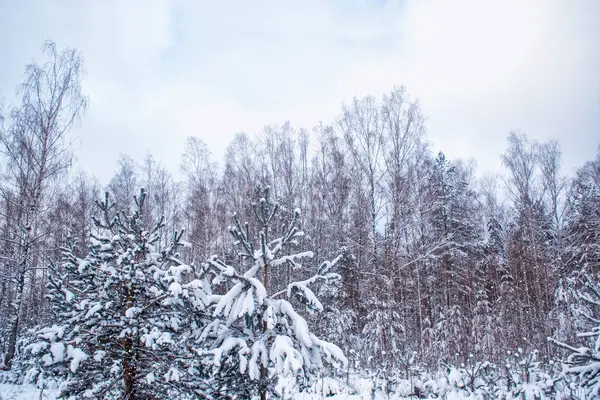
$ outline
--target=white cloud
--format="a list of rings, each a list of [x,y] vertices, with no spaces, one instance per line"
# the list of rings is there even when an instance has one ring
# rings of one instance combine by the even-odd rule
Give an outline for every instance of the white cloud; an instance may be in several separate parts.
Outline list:
[[[450,156],[475,157],[483,169],[494,170],[500,167],[499,153],[504,149],[506,133],[511,129],[521,129],[531,137],[540,140],[561,139],[565,152],[567,166],[572,168],[593,155],[597,144],[598,113],[581,108],[590,103],[600,109],[598,76],[596,72],[600,66],[599,39],[589,39],[599,32],[591,16],[600,11],[598,2],[521,1],[515,0],[499,2],[466,0],[448,2],[440,1],[409,3],[412,7],[405,15],[409,22],[405,57],[410,59],[407,81],[412,81],[411,91],[421,97],[426,113],[430,116],[429,126],[430,136],[436,146],[448,152]],[[567,138],[576,139],[577,147]]]
[[[349,101],[353,95],[379,95],[403,83],[412,95],[420,98],[429,122],[429,135],[435,148],[445,150],[450,157],[476,157],[483,171],[499,169],[499,157],[509,130],[517,127],[536,139],[562,139],[568,168],[593,156],[600,127],[599,113],[600,30],[593,19],[600,12],[600,3],[590,0],[571,2],[557,0],[505,1],[447,0],[411,1],[330,1],[182,2],[173,0],[46,3],[42,0],[0,5],[0,36],[9,40],[0,44],[0,52],[11,55],[0,80],[6,94],[21,78],[15,74],[37,52],[44,38],[52,35],[60,45],[77,46],[85,51],[88,77],[85,87],[91,97],[91,107],[78,134],[81,165],[107,181],[120,151],[140,159],[148,150],[170,168],[176,169],[186,135],[199,135],[218,156],[237,131],[257,132],[263,125],[291,120],[295,126],[311,128],[319,119],[330,120],[338,113],[341,101]]]

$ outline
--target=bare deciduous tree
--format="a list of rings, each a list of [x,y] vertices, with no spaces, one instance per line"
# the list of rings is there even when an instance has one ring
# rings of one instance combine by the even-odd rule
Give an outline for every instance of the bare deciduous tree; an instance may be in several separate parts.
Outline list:
[[[38,222],[42,214],[47,211],[49,198],[52,190],[51,184],[70,167],[72,158],[67,132],[79,119],[87,104],[87,99],[81,92],[81,81],[83,74],[83,62],[81,53],[74,49],[58,50],[54,42],[48,41],[44,44],[43,52],[50,59],[43,64],[32,63],[26,67],[26,79],[18,89],[20,104],[12,109],[9,118],[9,126],[3,130],[0,139],[2,151],[7,160],[6,182],[1,191],[7,199],[9,192],[15,193],[13,199],[16,209],[9,222],[15,227],[9,236],[1,239],[12,244],[14,251],[5,260],[11,267],[16,289],[12,305],[9,335],[3,361],[4,368],[10,368],[14,356],[21,318],[23,298],[27,277],[36,273],[37,265],[33,265],[37,245],[43,237],[38,229]]]
[[[338,122],[338,127],[344,138],[348,149],[354,161],[356,174],[354,178],[355,182],[359,184],[364,180],[366,185],[365,199],[368,205],[370,215],[369,226],[371,237],[371,257],[373,261],[377,256],[378,241],[377,236],[377,226],[379,221],[381,204],[380,199],[380,183],[382,176],[383,133],[382,120],[379,107],[375,98],[370,96],[362,99],[355,98],[350,106],[343,106],[343,113]]]
[[[132,204],[138,189],[138,172],[134,160],[129,156],[125,154],[120,154],[117,165],[117,169],[108,186],[109,190],[113,195],[117,211],[129,210]]]

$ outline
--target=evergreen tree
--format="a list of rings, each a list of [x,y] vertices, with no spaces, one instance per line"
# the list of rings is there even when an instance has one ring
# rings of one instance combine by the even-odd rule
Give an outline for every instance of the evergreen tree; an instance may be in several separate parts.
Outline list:
[[[552,336],[559,342],[568,343],[573,342],[576,338],[578,330],[586,329],[586,321],[578,316],[577,309],[583,305],[578,294],[582,288],[582,283],[589,279],[594,280],[600,270],[600,179],[600,151],[595,160],[587,163],[578,170],[569,191],[567,211],[565,217],[565,245],[557,271],[558,281],[554,294],[554,299],[551,317],[554,323],[554,331]]]
[[[586,398],[600,398],[600,284],[592,282],[589,277],[585,283],[585,287],[578,292],[578,298],[582,301],[582,306],[579,310],[579,316],[589,328],[585,331],[578,334],[579,338],[584,338],[585,342],[580,345],[570,345],[553,339],[549,339],[554,343],[570,352],[565,363],[569,366],[564,373],[573,376],[576,380],[576,384],[583,389]]]
[[[486,286],[486,279],[490,276],[484,273],[487,271],[478,271],[481,276],[477,281],[477,287],[475,295],[475,304],[473,312],[472,327],[472,335],[475,354],[479,356],[493,357],[497,345],[494,333],[497,326],[497,318],[493,312],[489,296],[489,292]]]
[[[399,363],[400,361],[399,356],[404,353],[405,347],[405,328],[398,310],[397,304],[392,300],[386,301],[377,301],[371,305],[371,310],[366,317],[366,321],[363,331],[363,337],[364,345],[361,350],[363,356],[367,361],[367,365],[373,368],[380,368],[394,370],[400,367]]]
[[[102,217],[93,219],[98,233],[92,234],[88,255],[83,259],[76,257],[71,247],[64,251],[63,271],[57,270],[49,278],[48,297],[54,311],[55,323],[38,331],[40,341],[30,346],[32,353],[40,358],[43,378],[52,375],[63,379],[61,395],[69,396],[111,399],[187,398],[209,395],[203,380],[203,369],[200,358],[192,356],[188,346],[188,335],[204,325],[201,303],[195,300],[202,297],[203,283],[197,280],[185,283],[185,276],[192,269],[178,260],[178,250],[186,244],[182,240],[182,232],[175,234],[169,247],[162,251],[156,249],[160,230],[163,226],[162,220],[148,231],[141,220],[147,193],[143,190],[135,199],[136,210],[131,214],[119,213],[112,217],[108,194],[103,202],[98,202]]]
[[[340,275],[340,280],[319,287],[318,296],[323,299],[324,309],[322,313],[312,315],[311,321],[317,322],[315,331],[319,333],[329,341],[340,344],[346,355],[353,348],[358,348],[355,342],[360,339],[357,330],[359,315],[357,311],[357,287],[358,275],[356,259],[345,246],[340,251],[338,261],[331,271]]]
[[[212,283],[225,285],[225,294],[212,296],[213,315],[218,319],[203,332],[203,336],[212,342],[215,371],[214,378],[223,390],[247,398],[259,394],[263,400],[270,394],[276,397],[274,386],[279,376],[289,374],[295,375],[301,386],[308,383],[320,371],[324,361],[346,364],[346,360],[341,350],[336,346],[320,339],[310,332],[306,321],[295,309],[293,304],[301,305],[308,311],[321,311],[323,306],[308,285],[320,282],[327,282],[339,279],[339,275],[330,272],[340,258],[321,264],[316,275],[302,281],[293,282],[279,291],[271,285],[270,278],[273,269],[289,266],[299,271],[302,259],[311,258],[314,254],[309,251],[294,253],[294,248],[303,234],[299,227],[300,210],[296,209],[289,223],[281,227],[281,236],[275,237],[279,230],[275,223],[280,207],[270,201],[268,188],[254,208],[254,212],[260,230],[257,238],[253,238],[248,224],[242,225],[236,215],[230,231],[240,249],[240,262],[230,265],[215,256],[208,261],[205,267],[216,275]]]
[[[434,235],[446,243],[437,254],[439,268],[435,270],[432,277],[434,281],[432,295],[434,302],[434,324],[436,345],[453,356],[458,353],[465,359],[472,344],[468,341],[469,333],[468,317],[472,312],[471,307],[473,288],[473,270],[481,253],[480,244],[481,234],[477,218],[476,199],[474,192],[470,190],[466,178],[469,173],[469,169],[461,168],[463,163],[452,164],[441,151],[436,158],[430,179],[432,202],[431,224],[433,228]]]

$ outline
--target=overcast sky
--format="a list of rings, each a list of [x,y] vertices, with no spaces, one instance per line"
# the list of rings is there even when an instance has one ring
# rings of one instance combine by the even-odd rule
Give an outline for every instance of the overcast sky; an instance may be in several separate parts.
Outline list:
[[[114,170],[118,153],[128,153],[139,161],[148,151],[171,170],[177,170],[186,137],[193,134],[206,142],[218,158],[236,131],[257,132],[265,125],[291,121],[294,126],[310,128],[319,120],[330,121],[339,113],[341,103],[368,94],[379,96],[396,85],[404,85],[412,96],[419,98],[428,120],[429,138],[435,151],[442,150],[450,157],[476,158],[480,172],[500,170],[500,156],[509,130],[518,129],[537,140],[559,139],[564,152],[564,165],[569,170],[594,157],[600,136],[600,0],[413,0],[198,1],[156,0],[122,1],[20,1],[0,0],[0,92],[10,101],[15,87],[21,80],[25,64],[39,57],[43,40],[51,36],[60,47],[77,47],[84,52],[87,74],[84,89],[91,101],[75,143],[80,165],[106,183]]]

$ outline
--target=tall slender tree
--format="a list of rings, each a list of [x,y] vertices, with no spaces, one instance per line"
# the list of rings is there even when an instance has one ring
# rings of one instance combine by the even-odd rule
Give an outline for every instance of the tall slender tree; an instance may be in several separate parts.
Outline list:
[[[3,368],[10,368],[14,356],[21,323],[23,303],[27,279],[38,272],[39,265],[34,265],[39,244],[45,234],[39,230],[39,221],[51,201],[56,182],[70,168],[72,157],[67,132],[79,119],[87,104],[87,99],[81,91],[81,82],[83,75],[83,60],[80,51],[68,48],[60,51],[52,41],[44,43],[43,52],[49,59],[43,64],[32,63],[26,67],[26,80],[19,86],[20,104],[11,110],[9,117],[9,125],[0,132],[1,149],[7,161],[6,170],[7,179],[1,190],[6,201],[11,201],[14,209],[10,217],[10,223],[14,228],[3,241],[11,244],[12,249],[4,258],[10,266],[11,276],[16,288],[9,319],[10,330],[2,363]]]

